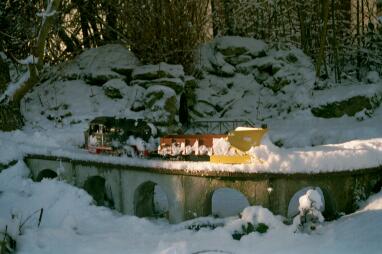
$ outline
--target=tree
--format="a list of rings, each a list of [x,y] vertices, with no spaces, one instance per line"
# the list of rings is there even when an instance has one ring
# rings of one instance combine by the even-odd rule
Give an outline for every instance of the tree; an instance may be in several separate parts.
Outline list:
[[[60,3],[60,0],[50,0],[47,5],[46,11],[42,12],[41,15],[42,20],[40,29],[37,37],[35,46],[33,48],[32,58],[37,60],[28,65],[29,79],[14,93],[10,99],[12,103],[19,104],[21,100],[28,91],[37,83],[39,79],[38,74],[43,67],[44,53],[47,37],[49,33],[51,27],[54,21],[54,15],[55,15]]]

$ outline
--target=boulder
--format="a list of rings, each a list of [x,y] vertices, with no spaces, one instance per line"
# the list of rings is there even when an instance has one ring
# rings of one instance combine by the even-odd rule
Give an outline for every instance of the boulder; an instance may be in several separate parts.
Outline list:
[[[131,79],[131,72],[137,65],[141,65],[139,61],[132,52],[122,45],[118,44],[108,44],[100,47],[88,49],[86,50],[69,63],[65,63],[57,67],[58,76],[64,79],[74,80],[79,79],[85,80],[88,84],[101,86],[110,79],[118,78],[127,80]]]
[[[247,62],[253,59],[252,58],[250,55],[243,54],[245,55],[233,56],[228,56],[224,58],[226,62],[228,62],[230,64],[235,66],[236,65]]]
[[[106,96],[112,99],[122,99],[123,97],[123,92],[120,91],[123,91],[127,86],[127,85],[123,80],[119,79],[114,79],[107,81],[102,87],[104,92]]]
[[[184,77],[184,73],[183,66],[179,65],[173,65],[165,63],[159,63],[161,64],[153,65],[145,65],[137,67],[133,70],[132,75],[132,79],[135,80],[151,80],[163,78],[179,78],[183,79]]]
[[[380,104],[377,102],[375,102],[370,98],[363,96],[356,96],[349,99],[337,102],[329,103],[325,105],[318,107],[312,108],[311,111],[314,116],[324,118],[338,118],[344,116],[345,114],[349,116],[355,116],[356,113],[366,110],[373,110]]]
[[[148,80],[134,80],[129,84],[133,85],[137,85],[142,87],[146,89],[152,86],[158,85],[170,87],[171,88],[178,94],[182,93],[184,90],[184,81],[179,78],[158,78],[160,79]]]
[[[234,76],[236,69],[235,67],[225,61],[224,55],[219,52],[217,52],[213,58],[212,56],[209,60],[211,64],[212,67],[213,68],[209,70],[209,73],[219,75],[217,76],[230,77]]]
[[[134,88],[135,92],[135,97],[133,102],[130,108],[133,112],[137,112],[145,110],[145,99],[146,89],[143,89],[145,88],[139,86],[135,86]]]
[[[242,55],[247,53],[252,56],[255,57],[263,55],[267,49],[267,45],[264,41],[258,40],[252,38],[235,36],[223,36],[215,40],[217,50],[221,52],[225,56],[237,56]]]
[[[147,113],[145,115],[148,120],[162,126],[168,126],[172,125],[176,123],[176,118],[178,111],[178,105],[176,94],[174,90],[168,87],[157,85],[149,87],[146,91],[145,96],[145,108]]]
[[[288,79],[280,77],[276,77],[272,76],[274,77],[270,77],[265,81],[263,82],[263,86],[268,88],[272,90],[275,93],[279,92],[283,87],[287,86],[290,82]]]

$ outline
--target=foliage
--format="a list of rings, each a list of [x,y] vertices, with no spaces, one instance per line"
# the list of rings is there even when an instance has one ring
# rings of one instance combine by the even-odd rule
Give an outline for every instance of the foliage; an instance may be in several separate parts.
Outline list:
[[[258,232],[258,233],[262,234],[267,232],[269,228],[266,224],[262,223],[260,223],[255,226],[251,223],[249,222],[247,223],[242,225],[242,227],[240,231],[235,231],[232,235],[233,239],[238,240],[239,240],[245,235],[247,235],[254,232]]]

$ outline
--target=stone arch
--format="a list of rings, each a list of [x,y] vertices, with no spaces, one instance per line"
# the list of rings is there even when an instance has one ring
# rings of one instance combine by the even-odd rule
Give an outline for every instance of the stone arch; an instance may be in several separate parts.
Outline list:
[[[334,219],[336,215],[334,202],[333,201],[328,191],[324,188],[318,186],[312,187],[314,186],[309,186],[302,188],[296,192],[294,194],[290,200],[289,202],[287,216],[290,218],[295,217],[299,212],[298,208],[299,206],[299,198],[304,195],[305,195],[308,190],[310,189],[314,189],[318,191],[319,192],[322,199],[323,206],[321,210],[322,213],[325,218],[325,219],[329,220]]]
[[[161,186],[154,182],[150,181],[146,181],[138,186],[134,192],[134,214],[138,217],[153,217],[158,218],[162,217],[169,218],[169,202],[167,194]]]
[[[112,208],[114,208],[114,203],[112,195],[111,190],[108,191],[106,184],[106,181],[104,177],[97,175],[93,175],[95,176],[89,176],[85,181],[83,186],[84,190],[88,192],[93,198],[97,205],[106,206]]]
[[[53,170],[49,169],[45,169],[41,171],[40,171],[35,180],[38,182],[41,182],[43,178],[52,179],[57,178],[58,174]]]
[[[211,206],[211,214],[218,217],[226,217],[238,215],[242,212],[244,208],[250,206],[248,199],[243,193],[233,188],[223,187],[214,190],[211,194],[210,202]]]

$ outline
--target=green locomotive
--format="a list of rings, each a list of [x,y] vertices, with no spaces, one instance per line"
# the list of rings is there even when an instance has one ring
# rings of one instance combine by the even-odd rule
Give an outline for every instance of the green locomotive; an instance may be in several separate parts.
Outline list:
[[[85,139],[85,147],[89,152],[97,154],[103,153],[115,155],[120,155],[125,154],[130,156],[145,155],[148,153],[148,149],[147,145],[152,137],[156,135],[156,130],[155,126],[141,119],[132,119],[109,117],[97,117],[90,122],[89,127],[84,133]]]

